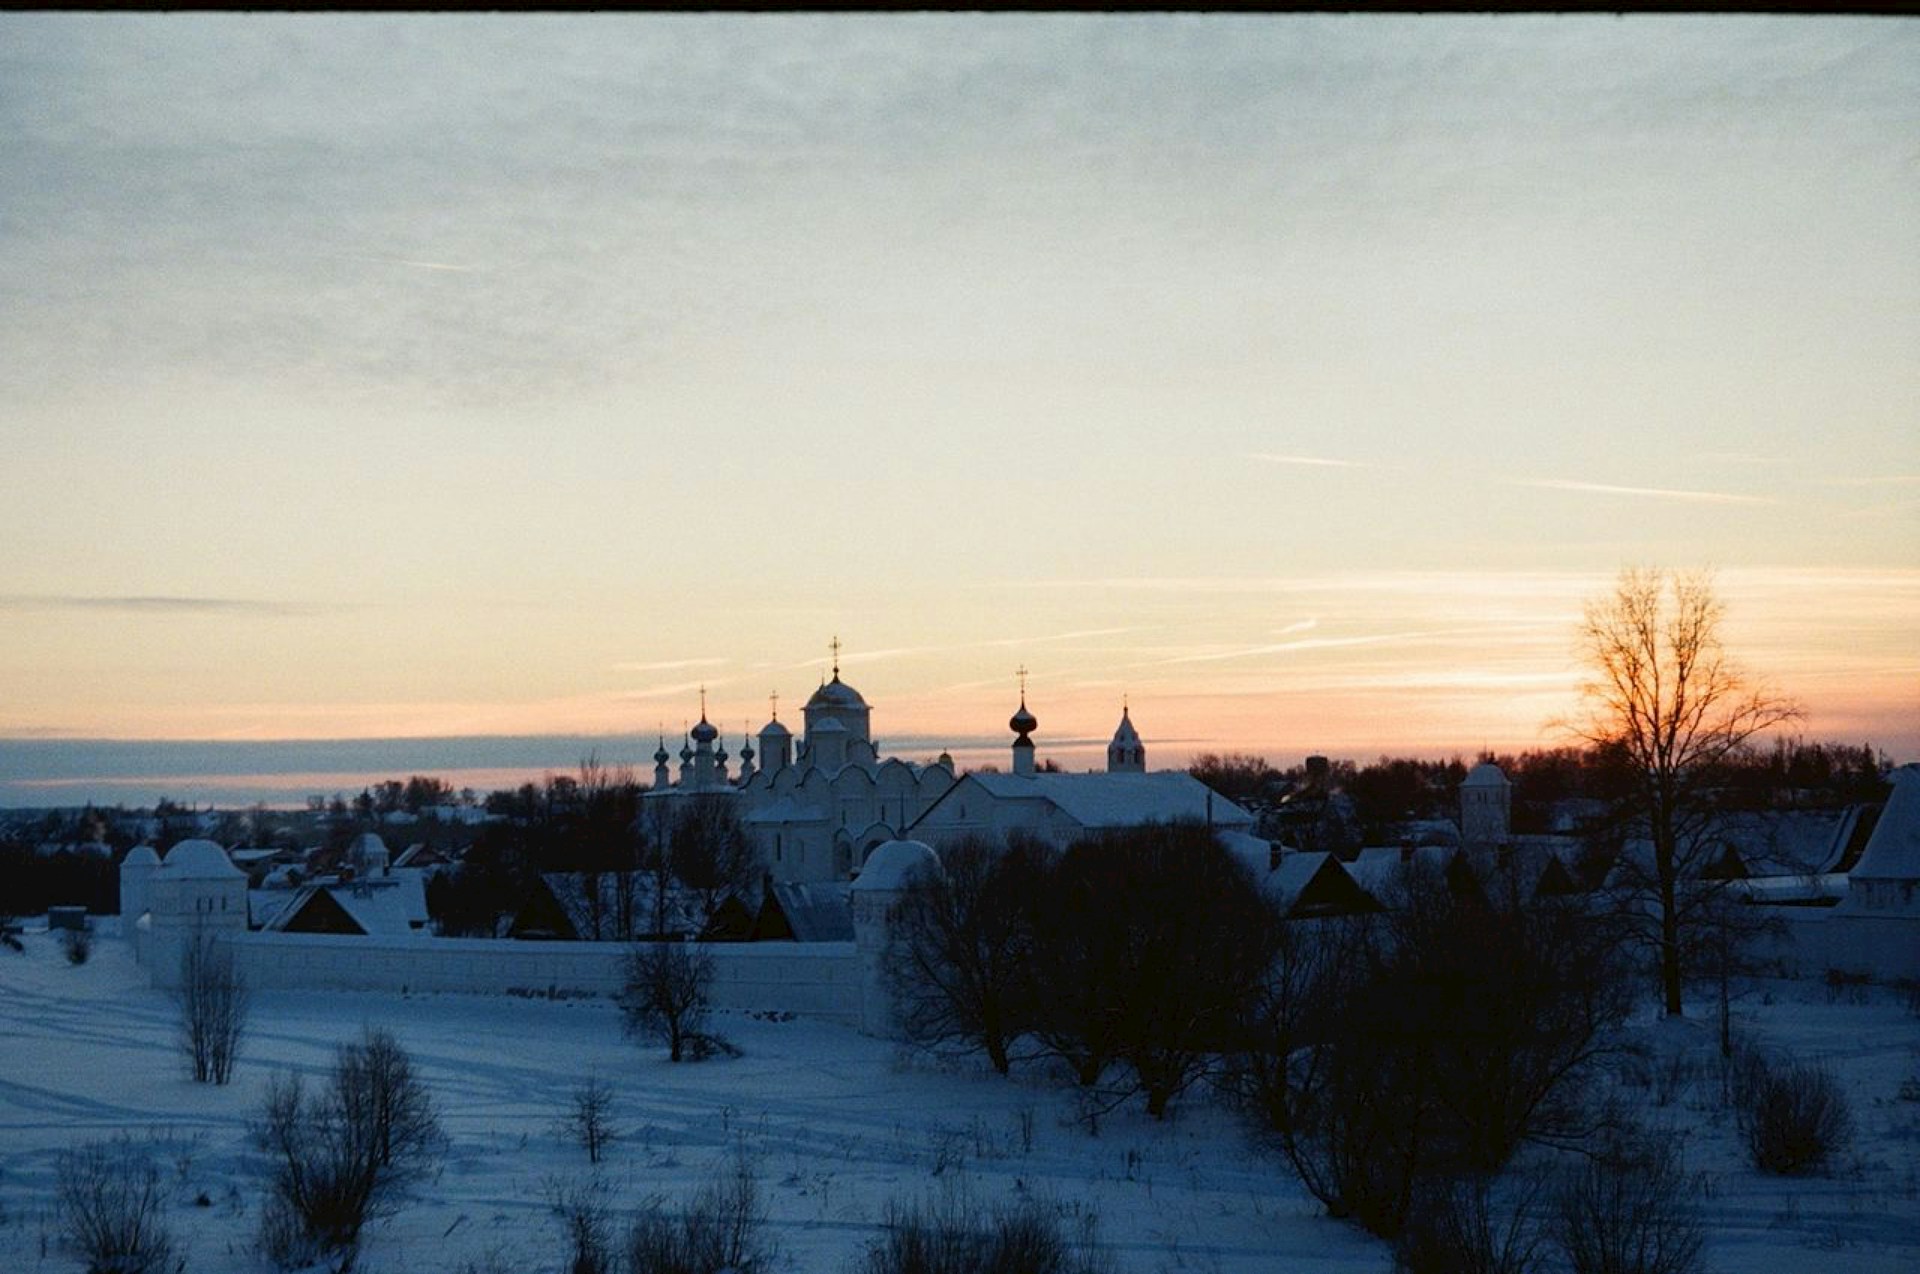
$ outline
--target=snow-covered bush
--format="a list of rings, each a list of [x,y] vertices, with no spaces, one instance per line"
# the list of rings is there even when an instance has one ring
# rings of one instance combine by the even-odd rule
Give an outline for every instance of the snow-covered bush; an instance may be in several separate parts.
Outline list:
[[[1018,1271],[1022,1274],[1107,1274],[1113,1263],[1095,1242],[1090,1225],[1079,1234],[1069,1234],[1059,1215],[1031,1199],[988,1209],[955,1192],[937,1201],[909,1205],[889,1204],[884,1235],[870,1246],[856,1274],[979,1274],[983,1272]]]
[[[1694,1274],[1701,1269],[1702,1228],[1691,1203],[1699,1191],[1696,1178],[1686,1170],[1677,1143],[1671,1136],[1644,1136],[1607,1148],[1567,1175],[1557,1201],[1553,1232],[1573,1274]]]
[[[87,1143],[63,1153],[57,1166],[56,1193],[59,1222],[67,1241],[84,1257],[89,1274],[171,1274],[175,1270],[174,1241],[163,1220],[164,1199],[158,1166],[131,1139],[121,1135],[111,1141]]]
[[[627,1254],[629,1274],[763,1274],[773,1268],[774,1253],[765,1235],[765,1215],[753,1166],[741,1157],[725,1172],[706,1184],[679,1213],[670,1212],[656,1199],[639,1214],[628,1234]]]
[[[1754,1165],[1763,1172],[1785,1175],[1803,1174],[1819,1169],[1851,1144],[1854,1123],[1846,1096],[1832,1074],[1820,1066],[1793,1063],[1781,1067],[1767,1066],[1752,1083],[1741,1113],[1741,1124]]]

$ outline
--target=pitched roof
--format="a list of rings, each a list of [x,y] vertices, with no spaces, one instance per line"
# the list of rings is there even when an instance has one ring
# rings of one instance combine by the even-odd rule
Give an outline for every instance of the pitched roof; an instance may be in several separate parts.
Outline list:
[[[1920,765],[1910,764],[1899,767],[1892,774],[1893,791],[1860,859],[1850,874],[1850,879],[1920,881]]]
[[[1031,775],[976,773],[968,777],[999,800],[1047,800],[1077,824],[1086,829],[1130,827],[1152,822],[1207,821],[1217,826],[1251,828],[1254,816],[1183,771],[1161,771],[1149,773],[1038,773]]]
[[[855,938],[848,898],[848,885],[841,883],[792,883],[770,882],[753,933],[755,939],[772,936],[781,927],[777,921],[783,920],[786,933],[796,942],[851,942]]]

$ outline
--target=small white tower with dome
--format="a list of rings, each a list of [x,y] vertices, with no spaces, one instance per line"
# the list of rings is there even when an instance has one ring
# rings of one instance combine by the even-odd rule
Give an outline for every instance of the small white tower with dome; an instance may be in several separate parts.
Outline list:
[[[1129,707],[1123,699],[1123,715],[1109,744],[1107,755],[1107,768],[1109,773],[1144,773],[1146,769],[1144,744],[1130,720]]]
[[[1510,838],[1510,815],[1511,785],[1501,768],[1490,761],[1482,761],[1466,775],[1459,789],[1462,842],[1469,849],[1492,849],[1507,844]]]

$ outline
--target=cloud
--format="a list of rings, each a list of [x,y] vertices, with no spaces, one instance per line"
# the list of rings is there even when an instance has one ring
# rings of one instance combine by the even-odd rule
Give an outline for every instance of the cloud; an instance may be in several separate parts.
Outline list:
[[[137,614],[221,614],[275,616],[310,615],[322,609],[314,606],[255,599],[151,595],[93,596],[70,595],[0,594],[0,610],[58,610],[103,611]]]
[[[621,662],[610,665],[613,671],[636,672],[670,671],[698,667],[716,666],[726,664],[728,660],[718,657],[648,662]]]
[[[1539,479],[1535,480],[1513,480],[1513,485],[1545,489],[1582,492],[1611,495],[1623,495],[1703,503],[1740,504],[1769,504],[1778,502],[1764,497],[1728,493],[1626,486],[1560,479]]]
[[[729,683],[729,679],[681,682],[619,693],[613,697],[617,702],[642,701],[695,693],[704,688],[709,690]]]
[[[1368,466],[1360,462],[1336,458],[1264,453],[1246,453],[1246,458],[1279,465],[1318,467],[1363,468]]]

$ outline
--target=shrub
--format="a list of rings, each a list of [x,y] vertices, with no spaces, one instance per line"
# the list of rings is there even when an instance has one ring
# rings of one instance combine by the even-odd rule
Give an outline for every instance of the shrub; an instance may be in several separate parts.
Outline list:
[[[277,1265],[293,1268],[328,1259],[340,1272],[352,1269],[362,1228],[371,1217],[393,1205],[401,1185],[429,1168],[442,1143],[431,1097],[411,1070],[410,1059],[389,1032],[368,1030],[360,1043],[341,1046],[324,1087],[309,1093],[298,1075],[276,1076],[270,1083],[256,1137],[269,1157],[269,1196],[263,1205],[260,1236],[262,1249]]]
[[[1816,1171],[1850,1144],[1854,1125],[1846,1096],[1830,1072],[1819,1066],[1794,1064],[1782,1068],[1764,1067],[1751,1083],[1740,1121],[1754,1165],[1765,1173],[1794,1175]]]
[[[1492,1206],[1490,1182],[1484,1177],[1438,1181],[1418,1193],[1395,1250],[1395,1269],[1406,1274],[1527,1274],[1541,1267],[1543,1238],[1534,1216],[1537,1187],[1519,1198],[1503,1223]]]
[[[230,950],[204,933],[195,933],[182,952],[180,978],[175,997],[181,1012],[181,1041],[192,1067],[194,1081],[225,1085],[230,1079],[244,1034],[251,997]]]
[[[173,1238],[164,1224],[160,1171],[149,1156],[123,1135],[110,1141],[86,1143],[61,1155],[56,1173],[56,1201],[60,1225],[68,1242],[84,1256],[89,1274],[159,1274],[176,1269]]]
[[[62,937],[62,947],[65,957],[69,963],[76,966],[83,965],[89,960],[91,949],[91,936],[85,928],[64,930]]]
[[[774,1255],[763,1234],[765,1218],[754,1173],[746,1159],[738,1159],[730,1170],[706,1184],[680,1213],[669,1213],[658,1199],[644,1209],[629,1231],[627,1250],[629,1274],[760,1274],[771,1269]]]
[[[737,1055],[737,1050],[720,1036],[705,1031],[714,966],[710,954],[684,943],[638,944],[627,953],[624,988],[619,998],[628,1033],[668,1044],[670,1061],[703,1060],[718,1054]]]
[[[869,1247],[857,1274],[1104,1274],[1113,1266],[1094,1241],[1090,1222],[1077,1237],[1067,1234],[1058,1213],[1030,1200],[986,1210],[957,1193],[940,1201],[906,1206],[889,1204],[884,1236]]]
[[[595,1077],[591,1077],[572,1091],[567,1112],[559,1122],[559,1129],[587,1151],[590,1163],[597,1164],[605,1148],[619,1137],[619,1133],[613,1123],[612,1110],[614,1091],[611,1086]]]
[[[1698,1189],[1695,1177],[1686,1171],[1676,1143],[1669,1137],[1645,1137],[1609,1147],[1567,1177],[1559,1194],[1554,1221],[1555,1236],[1574,1274],[1694,1274],[1701,1269],[1702,1230],[1689,1202]]]
[[[568,1274],[615,1274],[615,1256],[603,1188],[597,1182],[584,1185],[560,1185],[552,1190],[553,1209],[561,1219],[568,1246],[565,1268]]]

